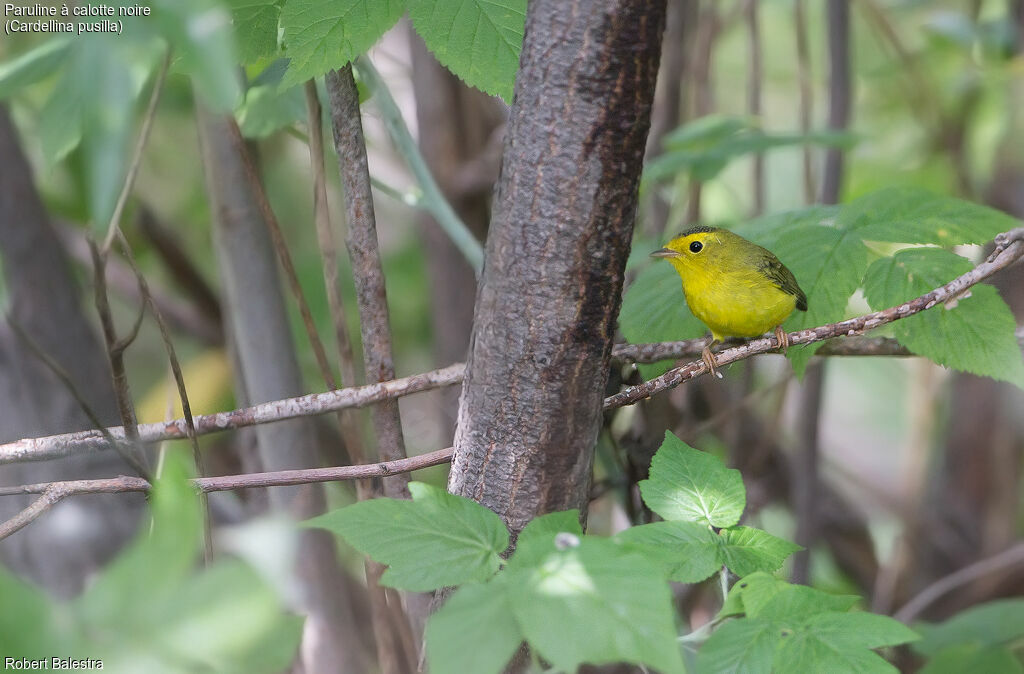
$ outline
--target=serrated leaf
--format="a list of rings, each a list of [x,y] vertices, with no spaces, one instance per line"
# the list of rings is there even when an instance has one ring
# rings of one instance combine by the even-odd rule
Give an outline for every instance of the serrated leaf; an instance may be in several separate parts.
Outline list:
[[[742,578],[733,585],[720,612],[718,617],[725,617],[745,614],[749,616],[756,616],[764,606],[776,595],[790,586],[788,583],[765,572],[758,572]]]
[[[281,8],[280,0],[229,0],[239,49],[239,55],[242,62],[248,64],[277,53],[278,24]]]
[[[776,646],[777,636],[775,628],[769,623],[742,619],[727,622],[717,629],[699,650],[697,657],[697,673],[702,674],[770,674]]]
[[[898,670],[876,653],[866,649],[837,650],[812,633],[796,632],[781,638],[773,660],[774,671],[785,672],[843,672],[843,674],[897,674]]]
[[[666,520],[682,520],[702,523],[717,527],[728,527],[737,524],[745,506],[746,494],[739,471],[726,468],[720,459],[690,447],[667,430],[664,442],[652,460],[649,479],[641,481],[639,485],[644,502],[655,512]]]
[[[975,672],[987,674],[1024,674],[1024,666],[1014,654],[1004,648],[974,644],[958,644],[940,649],[929,662],[919,670],[919,674],[962,674],[966,672]]]
[[[515,76],[518,68],[525,23],[526,0],[409,0],[409,15],[414,27],[428,48],[440,62],[469,85],[511,103]]]
[[[460,674],[467,672],[483,674],[499,674],[518,649],[523,637],[512,611],[507,584],[499,579],[483,584],[467,584],[458,589],[429,620],[426,627],[425,640],[430,671],[436,674]]]
[[[744,604],[748,616],[770,620],[792,622],[801,622],[816,614],[831,612],[847,612],[860,598],[849,595],[835,595],[801,585],[789,585],[776,592],[755,610],[744,596]]]
[[[780,234],[770,249],[792,271],[808,298],[808,312],[795,311],[784,324],[786,331],[792,331],[813,327],[844,319],[849,299],[861,283],[869,263],[869,251],[856,233],[823,225],[803,225],[790,228]],[[801,375],[812,355],[823,344],[820,342],[789,349],[789,356],[795,371]]]
[[[1019,226],[1019,222],[1011,216],[989,207],[956,198],[939,195],[918,187],[895,187],[877,191],[858,198],[843,207],[839,220],[843,226],[856,230],[859,236],[867,240],[901,243],[917,243],[950,246],[958,244],[980,244],[991,240],[996,234]]]
[[[744,577],[759,571],[773,572],[779,569],[787,557],[802,547],[755,528],[745,527],[730,527],[719,532],[721,548],[721,562],[737,576]]]
[[[405,3],[400,0],[289,0],[282,9],[280,22],[283,29],[286,54],[291,60],[281,86],[287,88],[324,74],[329,70],[343,67],[368,49],[389,29],[398,21],[405,9]]]
[[[1024,362],[1015,336],[1016,322],[1010,309],[991,285],[979,284],[970,289],[970,295],[942,307],[936,307],[895,322],[892,327],[895,337],[907,348],[944,366],[1013,383],[1024,388]],[[914,248],[897,252],[893,257],[878,260],[869,268],[864,290],[866,298],[873,308],[880,310],[912,299],[946,283],[971,269],[972,265],[964,258],[939,248]]]
[[[997,645],[1010,643],[1024,636],[1024,599],[1002,599],[975,606],[959,613],[941,624],[918,623],[914,626],[922,635],[922,640],[914,644],[914,650],[924,655],[934,655],[944,647],[958,643],[975,643],[983,645]]]
[[[541,559],[556,549],[556,540],[560,533],[579,538],[583,533],[579,520],[579,510],[573,510],[551,513],[533,519],[524,528],[517,539],[515,552],[509,562],[509,568],[532,567]]]
[[[67,52],[71,42],[70,38],[58,37],[46,41],[25,53],[7,62],[0,64],[0,100],[8,98],[28,86],[46,77],[56,71],[65,60]]]
[[[597,664],[623,662],[647,665],[667,674],[684,671],[677,643],[670,589],[656,567],[630,548],[605,539],[584,536],[577,546],[553,551],[534,568],[514,572],[520,583],[510,597],[517,622],[530,644],[540,656],[562,671],[574,671],[583,663]]]
[[[645,556],[651,561],[663,567],[668,578],[677,582],[694,583],[704,580],[719,570],[722,564],[718,537],[707,525],[683,521],[653,523],[632,527],[619,533],[617,539],[629,544],[641,547]]]
[[[920,639],[918,634],[898,621],[890,617],[866,612],[857,611],[853,612],[827,612],[808,616],[803,622],[803,628],[837,650],[865,648],[871,649],[901,644]]]
[[[501,565],[500,554],[508,547],[509,537],[506,527],[496,514],[475,502],[423,483],[412,482],[409,486],[414,501],[383,498],[360,502],[308,520],[305,525],[325,528],[341,536],[354,547],[375,560],[390,567],[381,577],[381,584],[416,591],[425,591],[490,578]]]

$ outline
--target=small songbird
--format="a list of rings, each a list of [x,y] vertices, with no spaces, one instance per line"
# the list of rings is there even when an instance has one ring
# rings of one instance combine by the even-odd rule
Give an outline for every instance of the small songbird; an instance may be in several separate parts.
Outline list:
[[[788,347],[788,338],[780,326],[796,308],[805,312],[808,307],[806,296],[792,273],[773,253],[728,230],[704,226],[689,229],[670,241],[665,247],[652,253],[652,257],[668,259],[680,276],[686,301],[693,314],[711,330],[712,340],[702,351],[702,358],[711,373],[719,377],[710,348],[714,343],[729,337],[757,337],[773,329],[783,353]]]

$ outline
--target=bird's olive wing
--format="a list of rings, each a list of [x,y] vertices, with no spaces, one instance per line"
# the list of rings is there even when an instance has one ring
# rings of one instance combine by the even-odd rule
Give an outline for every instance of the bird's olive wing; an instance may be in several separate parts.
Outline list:
[[[806,295],[799,286],[792,272],[773,255],[769,253],[758,265],[759,271],[771,282],[785,292],[796,297],[796,308],[802,311],[806,311],[808,307]]]

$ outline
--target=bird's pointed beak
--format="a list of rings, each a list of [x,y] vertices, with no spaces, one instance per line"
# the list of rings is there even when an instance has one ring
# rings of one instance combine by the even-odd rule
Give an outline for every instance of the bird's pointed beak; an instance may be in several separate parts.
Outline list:
[[[680,257],[680,254],[676,251],[666,248],[661,248],[651,253],[650,256],[654,258],[669,258]]]

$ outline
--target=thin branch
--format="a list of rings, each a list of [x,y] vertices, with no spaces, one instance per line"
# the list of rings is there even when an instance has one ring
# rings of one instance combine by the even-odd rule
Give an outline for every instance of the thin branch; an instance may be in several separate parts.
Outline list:
[[[794,14],[799,92],[799,111],[800,129],[803,134],[809,134],[813,115],[813,98],[811,80],[811,69],[804,0],[795,0],[794,7]],[[804,193],[805,202],[809,204],[814,202],[816,196],[812,152],[810,144],[805,144],[802,149]]]
[[[166,322],[155,303],[147,281],[136,263],[128,240],[118,226],[117,237],[126,260],[137,279],[140,293],[144,300],[144,307],[148,306],[157,324],[177,389],[195,466],[200,476],[204,476],[208,473],[199,446],[194,421],[181,367]],[[212,522],[209,505],[204,494],[200,500],[203,514],[204,534],[204,561],[208,565],[213,559],[212,536]]]
[[[745,13],[748,41],[748,63],[747,106],[748,112],[752,118],[757,119],[761,116],[761,95],[763,76],[763,52],[760,28],[758,0],[746,0]],[[765,198],[764,153],[754,153],[752,160],[752,177],[754,197],[754,215],[760,215],[764,212]]]
[[[457,363],[446,368],[366,386],[342,389],[263,403],[244,408],[207,415],[196,415],[194,420],[197,436],[300,417],[313,416],[348,408],[362,408],[381,401],[461,383],[465,364]],[[100,431],[81,431],[72,433],[20,440],[0,446],[0,465],[15,462],[52,459],[87,451],[96,451],[108,447],[107,443]],[[167,422],[138,425],[139,442],[148,443],[187,438],[187,423],[183,418]],[[114,438],[124,440],[124,430],[120,426],[107,429]]]
[[[141,165],[142,154],[148,138],[162,89],[171,61],[171,51],[169,47],[165,53],[163,61],[157,75],[148,104],[126,177],[107,228],[107,232],[102,245],[102,251],[105,258],[111,247],[127,200],[134,186],[135,180]]]
[[[613,346],[612,358],[619,361],[646,364],[667,360],[700,356],[703,348],[707,345],[707,337],[695,339],[645,344],[617,344]],[[825,356],[890,356],[909,357],[915,355],[893,338],[879,337],[852,336],[843,339],[825,343],[815,354]],[[746,340],[728,340],[724,345],[746,343]]]
[[[52,483],[41,490],[42,495],[14,517],[0,524],[0,540],[12,535],[29,524],[70,494],[60,483]],[[142,479],[140,478],[125,478],[129,479]]]
[[[397,475],[450,462],[454,450],[451,447],[404,459],[368,464],[338,467],[278,471],[191,479],[190,484],[203,494],[212,492],[280,486],[290,486],[339,481],[356,480]],[[64,498],[75,495],[141,492],[148,492],[152,487],[151,482],[141,477],[121,476],[114,478],[67,481],[0,487],[0,496],[38,494],[43,495],[13,518],[0,524],[0,540],[23,528]]]
[[[387,294],[378,241],[373,199],[358,94],[350,64],[341,69],[330,71],[325,75],[325,83],[330,99],[331,122],[341,181],[346,195],[345,203],[348,227],[346,245],[351,262],[359,315],[363,352],[364,370],[367,382],[381,382],[394,379],[395,375]],[[381,459],[397,459],[405,456],[404,440],[397,400],[386,400],[372,407],[371,416]],[[384,493],[390,496],[407,496],[406,478],[384,480]],[[385,91],[381,84],[378,95]]]
[[[905,604],[893,617],[905,623],[911,622],[929,606],[944,595],[957,588],[996,572],[1024,565],[1024,543],[1017,543],[1016,545],[990,557],[978,561],[960,569],[934,582]]]
[[[997,235],[995,241],[996,245],[992,254],[973,269],[941,287],[904,304],[835,323],[787,334],[790,346],[808,344],[843,335],[860,334],[864,332],[920,312],[958,297],[967,289],[1016,261],[1024,254],[1024,227]],[[676,368],[659,377],[624,390],[605,399],[605,410],[632,404],[707,373],[707,365],[700,359]],[[726,349],[714,355],[719,366],[780,348],[775,335],[752,340],[742,345]]]
[[[373,93],[375,103],[390,136],[414,175],[423,193],[418,205],[428,210],[479,276],[483,263],[483,247],[450,205],[437,184],[424,159],[384,81],[367,58],[358,58],[355,63],[363,82],[367,84]]]

